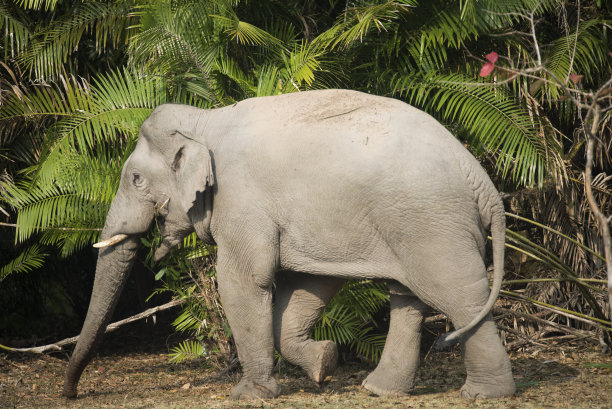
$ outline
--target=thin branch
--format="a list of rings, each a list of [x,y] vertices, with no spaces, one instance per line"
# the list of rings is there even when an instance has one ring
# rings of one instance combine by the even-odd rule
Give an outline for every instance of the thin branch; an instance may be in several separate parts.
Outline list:
[[[524,19],[528,19],[529,17],[530,16],[517,12],[495,12],[490,10],[486,10],[487,13],[492,15],[504,17],[509,16],[514,16],[519,17]]]
[[[74,228],[52,227],[39,227],[41,228],[37,228],[37,230],[48,230],[67,231],[102,231],[102,228]],[[19,226],[16,224],[8,223],[4,223],[0,222],[0,226],[11,227],[16,228]]]
[[[514,329],[501,325],[498,324],[498,328],[501,330],[505,331],[514,335],[520,338],[526,342],[542,347],[546,347],[546,345],[542,343],[540,343],[532,339],[528,336]]]
[[[140,313],[130,317],[108,325],[106,328],[105,333],[111,332],[126,324],[148,317],[160,311],[166,310],[182,304],[186,301],[182,299],[178,299],[154,308],[150,308]],[[55,343],[42,346],[26,348],[14,348],[5,346],[0,344],[0,348],[10,351],[15,352],[42,353],[54,351],[61,351],[64,346],[73,344],[77,342],[80,336],[73,337],[62,340]]]
[[[598,100],[602,93],[607,90],[611,85],[612,87],[612,76],[611,76],[606,83],[605,83],[593,94],[593,98],[596,100]]]
[[[425,323],[430,323],[440,321],[448,318],[447,317],[445,314],[438,314],[433,316],[427,317],[422,321]]]
[[[540,318],[532,314],[529,314],[518,311],[508,309],[501,307],[494,307],[493,312],[496,313],[510,314],[516,317],[522,318],[536,322],[542,325],[551,327],[563,332],[577,336],[584,337],[592,337],[596,335],[594,333],[577,330],[554,322],[546,319]]]
[[[592,111],[591,127],[584,127],[587,138],[586,160],[585,171],[585,192],[590,207],[593,214],[598,221],[599,226],[604,246],[604,255],[606,259],[606,264],[608,283],[608,293],[610,304],[610,315],[612,318],[612,240],[610,230],[610,224],[607,216],[603,214],[593,194],[592,187],[592,174],[594,150],[596,141],[595,136],[598,130],[601,111],[596,99],[593,103]]]
[[[565,83],[567,83],[572,72],[577,46],[579,30],[580,20],[580,15],[581,7],[580,0],[578,0],[577,5],[577,18],[575,38],[574,42],[574,46],[570,56],[570,62],[569,69],[566,76],[564,84]],[[567,21],[567,17],[565,13],[564,16],[566,23]]]
[[[536,54],[537,65],[538,67],[542,66],[541,56],[540,52],[539,45],[536,34],[535,29],[534,11],[531,11],[528,17],[529,22],[530,26],[532,39],[533,39],[534,47]]]
[[[611,322],[593,317],[580,313],[545,303],[522,295],[515,292],[504,290],[500,290],[500,294],[502,294],[510,297],[528,302],[536,305],[540,308],[559,314],[563,316],[583,322],[597,327],[607,331],[612,331]]]

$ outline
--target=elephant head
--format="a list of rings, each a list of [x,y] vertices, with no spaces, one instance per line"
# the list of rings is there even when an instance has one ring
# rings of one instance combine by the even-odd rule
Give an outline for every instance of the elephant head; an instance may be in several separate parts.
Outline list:
[[[212,193],[210,187],[214,185],[213,166],[211,154],[205,144],[194,137],[198,127],[193,125],[193,117],[203,115],[205,111],[181,105],[163,105],[156,109],[142,125],[136,147],[125,163],[122,172],[120,185],[108,213],[102,234],[102,241],[95,246],[101,248],[98,257],[93,291],[86,319],[76,346],[69,363],[65,379],[63,394],[68,397],[75,397],[77,384],[81,374],[101,340],[128,276],[137,251],[140,236],[156,221],[163,237],[162,243],[155,253],[156,261],[162,257],[188,234],[195,231],[201,239],[210,241],[209,228],[212,211]]]

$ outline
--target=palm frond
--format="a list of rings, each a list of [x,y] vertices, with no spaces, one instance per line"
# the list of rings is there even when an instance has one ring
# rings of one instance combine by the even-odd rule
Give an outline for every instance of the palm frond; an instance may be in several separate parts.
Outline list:
[[[350,305],[351,309],[364,321],[372,320],[374,315],[384,306],[389,302],[389,294],[386,285],[381,282],[375,282],[368,280],[362,281],[349,281],[335,297],[331,305],[335,303],[342,305]]]
[[[381,4],[359,6],[346,9],[344,14],[339,16],[335,25],[317,37],[313,42],[317,45],[321,44],[323,47],[327,47],[345,49],[354,43],[363,41],[367,34],[373,31],[386,31],[392,22],[399,18],[400,13],[404,12],[411,6],[417,5],[414,1],[389,1]]]
[[[15,258],[5,265],[0,268],[0,282],[11,274],[18,273],[27,273],[42,266],[45,259],[48,255],[40,244],[34,244],[22,252]]]
[[[119,45],[126,35],[130,22],[130,16],[128,3],[122,2],[100,3],[91,1],[78,4],[74,13],[54,23],[48,28],[37,34],[37,39],[22,57],[26,67],[34,72],[38,78],[57,78],[62,72],[63,64],[68,61],[68,57],[77,49],[85,33],[92,32],[95,36],[96,50],[103,50],[109,43],[115,46]]]
[[[386,334],[380,334],[372,333],[372,327],[367,327],[360,331],[351,344],[357,354],[365,357],[375,362],[379,361],[386,342],[387,336]]]
[[[362,324],[357,314],[351,310],[349,306],[337,304],[330,305],[320,318],[313,331],[313,335],[316,340],[328,339],[340,344],[348,345],[355,339],[356,339]]]
[[[228,56],[223,56],[215,61],[214,68],[220,74],[225,76],[237,84],[247,97],[251,97],[256,95],[256,89],[253,77],[249,73],[245,73],[236,61],[232,58]]]
[[[25,14],[11,5],[8,1],[0,1],[0,31],[4,31],[4,55],[5,59],[8,57],[14,58],[24,50],[29,42],[32,33],[31,32],[28,26],[28,20]]]
[[[264,46],[272,48],[282,48],[283,44],[281,41],[269,33],[249,23],[239,20],[235,15],[230,17],[217,15],[211,15],[221,26],[225,34],[229,35],[230,39],[235,40],[239,45],[254,46]]]
[[[206,349],[202,343],[196,340],[189,340],[181,342],[178,346],[171,349],[170,358],[170,362],[177,363],[182,362],[186,360],[190,360],[207,356],[208,354]]]
[[[214,22],[210,16],[211,8],[200,1],[197,6],[173,9],[170,2],[163,2],[143,9],[139,14],[141,21],[139,28],[140,32],[132,38],[129,50],[131,67],[165,67],[165,72],[178,73],[182,71],[194,70],[208,80],[210,70],[216,57],[220,54],[220,50],[215,29]]]
[[[43,9],[46,11],[54,10],[59,0],[17,0],[17,4],[26,9],[40,10]]]
[[[17,237],[18,241],[24,241],[37,231],[46,231],[43,240],[47,243],[61,244],[63,254],[69,254],[96,238],[116,189],[125,154],[116,156],[109,153],[110,149],[129,152],[135,142],[139,126],[155,107],[166,100],[165,86],[158,80],[135,76],[126,71],[99,77],[92,86],[69,86],[65,80],[63,88],[51,88],[19,100],[12,104],[6,114],[10,116],[21,115],[29,118],[33,114],[63,118],[49,126],[51,137],[35,173],[14,186],[7,186],[7,201],[19,210]]]
[[[277,95],[282,93],[282,81],[280,77],[280,71],[276,66],[272,65],[264,65],[259,67],[257,74],[257,87],[256,91],[255,96],[266,96]]]
[[[487,10],[492,13],[492,17],[502,18],[506,23],[519,22],[523,20],[525,15],[532,14],[536,18],[554,10],[559,4],[558,0],[504,0],[500,1],[494,0],[486,0],[484,3]],[[473,4],[466,7],[475,7],[473,6],[479,2],[476,0],[469,0],[465,2]]]
[[[283,59],[284,67],[279,70],[284,83],[283,93],[299,91],[300,87],[303,83],[308,87],[312,86],[315,80],[315,75],[321,68],[321,64],[320,60],[323,56],[323,52],[318,50],[314,47],[310,47],[305,44],[300,44],[293,50],[286,55],[282,55]]]
[[[378,283],[367,281],[349,281],[327,306],[313,330],[313,337],[318,340],[329,339],[339,344],[350,346],[360,354],[375,361],[379,359],[387,336],[371,332],[375,326],[374,317],[384,306],[388,305],[389,297],[385,283]]]
[[[578,31],[574,30],[551,43],[550,50],[546,56],[546,64],[548,69],[556,74],[559,79],[567,79],[573,73],[577,73],[585,76],[586,81],[592,81],[600,75],[608,73],[610,66],[607,54],[609,50],[609,41],[606,37],[602,29],[607,22],[597,19],[593,19],[581,23],[578,28]]]
[[[172,326],[177,330],[181,332],[196,331],[202,326],[205,319],[204,312],[200,310],[192,308],[184,308],[180,315],[173,321]]]

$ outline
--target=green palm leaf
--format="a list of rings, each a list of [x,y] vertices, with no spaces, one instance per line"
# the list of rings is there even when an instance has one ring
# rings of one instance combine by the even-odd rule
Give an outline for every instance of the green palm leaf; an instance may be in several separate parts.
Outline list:
[[[59,0],[17,0],[17,4],[26,9],[30,9],[37,10],[43,9],[47,11],[55,9],[56,6]]]
[[[22,58],[26,67],[34,72],[37,77],[44,78],[57,78],[62,72],[63,64],[67,62],[70,55],[76,50],[85,33],[92,32],[95,37],[95,43],[98,50],[104,49],[108,43],[116,46],[123,42],[127,34],[130,23],[130,16],[128,2],[101,3],[92,1],[76,4],[74,12],[59,20],[37,34],[36,39]]]
[[[575,30],[551,43],[550,52],[546,56],[546,65],[548,69],[555,73],[558,78],[563,79],[567,79],[571,73],[578,73],[585,76],[587,81],[592,81],[599,75],[608,73],[610,66],[607,54],[609,50],[607,41],[601,29],[607,22],[597,19],[593,19],[582,23],[579,27],[577,34]]]
[[[171,349],[170,358],[170,362],[179,363],[188,360],[199,358],[207,355],[207,351],[202,343],[196,340],[188,340],[180,343],[178,346]]]
[[[59,87],[47,89],[36,94],[14,101],[5,115],[12,117],[19,115],[29,119],[33,114],[61,118],[49,127],[49,144],[41,156],[41,161],[32,175],[13,186],[7,186],[7,199],[19,212],[17,220],[17,241],[24,241],[36,232],[45,231],[44,242],[60,244],[63,254],[69,254],[96,239],[117,186],[122,165],[126,155],[114,156],[111,151],[129,151],[133,146],[140,125],[155,107],[166,100],[165,88],[161,80],[137,76],[125,71],[99,77],[92,87],[82,82],[80,87],[70,86],[65,80],[63,90]]]
[[[380,4],[366,5],[346,9],[344,14],[339,17],[335,25],[317,37],[314,41],[315,44],[320,44],[325,47],[338,48],[347,48],[352,44],[356,42],[362,42],[366,36],[373,31],[386,31],[394,21],[399,18],[400,13],[408,11],[408,7],[416,5],[416,1],[390,1]]]
[[[16,273],[26,273],[39,268],[43,265],[44,260],[48,254],[44,252],[43,248],[38,244],[34,244],[28,248],[8,263],[0,268],[0,282],[5,279],[8,275]]]
[[[321,69],[321,62],[318,60],[322,57],[323,53],[314,49],[314,47],[309,47],[304,44],[300,44],[296,49],[283,56],[284,67],[280,69],[280,74],[284,81],[284,93],[299,91],[301,84],[305,83],[307,87],[311,87],[315,79],[315,73]]]
[[[318,340],[329,339],[339,344],[350,346],[360,354],[375,361],[379,360],[385,342],[386,336],[382,334],[371,334],[375,326],[374,317],[384,306],[388,305],[389,297],[385,283],[378,283],[367,281],[349,281],[327,306],[313,330],[313,337]]]
[[[236,40],[237,43],[241,45],[254,46],[264,46],[275,49],[283,47],[283,43],[278,39],[269,33],[249,23],[239,20],[237,16],[233,15],[228,16],[212,15],[212,16],[221,26],[223,30],[232,40]]]
[[[192,6],[175,9],[171,7],[170,2],[162,2],[146,7],[139,14],[141,21],[139,28],[140,32],[134,36],[129,48],[130,56],[130,64],[134,67],[154,67],[167,72],[179,73],[190,69],[195,70],[209,82],[209,73],[215,59],[221,52],[215,30],[214,23],[209,14],[214,10],[210,2],[198,2]]]
[[[30,29],[28,27],[28,20],[24,13],[20,10],[15,8],[9,1],[0,1],[0,31],[4,31],[4,54],[5,59],[8,57],[14,58],[23,51],[29,42],[31,35]]]

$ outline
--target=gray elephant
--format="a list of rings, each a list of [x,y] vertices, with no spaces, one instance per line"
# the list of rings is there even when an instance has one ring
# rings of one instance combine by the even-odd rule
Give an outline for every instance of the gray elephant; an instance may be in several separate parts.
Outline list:
[[[461,340],[468,376],[461,393],[468,398],[513,395],[515,388],[509,359],[498,336],[490,312],[498,294],[503,274],[505,218],[500,196],[476,159],[444,128],[430,116],[398,100],[345,90],[325,90],[249,99],[224,108],[208,110],[170,104],[158,107],[142,125],[136,148],[124,165],[119,189],[110,208],[102,234],[92,297],[84,326],[68,366],[63,394],[75,398],[77,382],[99,343],[130,270],[141,236],[156,218],[164,239],[155,255],[158,260],[193,230],[201,239],[218,245],[217,277],[222,303],[233,333],[243,371],[242,381],[231,391],[234,398],[272,398],[281,392],[273,376],[273,352],[275,347],[291,362],[301,366],[315,382],[321,382],[335,367],[337,352],[333,342],[309,340],[307,334],[326,304],[347,278],[383,279],[390,283],[391,317],[389,334],[379,366],[362,382],[365,388],[379,395],[404,395],[411,390],[419,355],[420,329],[425,303],[447,314],[457,330],[444,338],[444,345]],[[490,292],[484,260],[488,229],[493,239],[494,281]],[[273,309],[273,288],[277,298]]]

